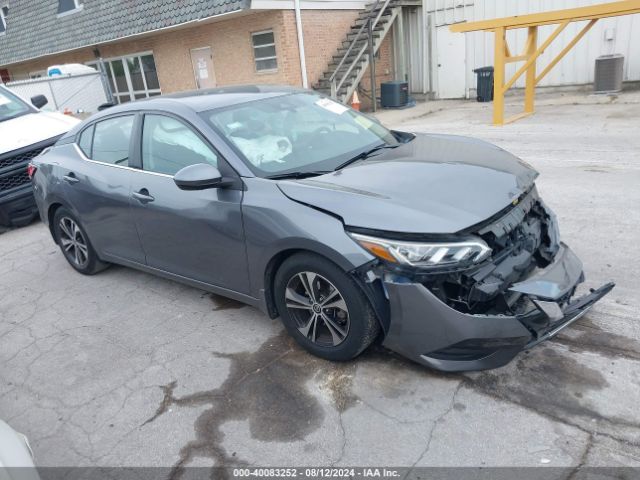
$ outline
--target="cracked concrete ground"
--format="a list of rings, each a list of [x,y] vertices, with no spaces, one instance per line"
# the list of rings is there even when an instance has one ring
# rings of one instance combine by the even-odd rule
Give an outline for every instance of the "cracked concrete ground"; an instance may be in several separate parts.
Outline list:
[[[376,346],[352,363],[331,364],[305,354],[285,335],[278,320],[270,320],[252,308],[139,272],[116,266],[94,277],[82,277],[69,267],[41,223],[0,235],[0,417],[29,437],[39,466],[163,466],[260,465],[529,466],[640,466],[640,325],[640,278],[638,271],[640,224],[639,94],[632,92],[610,103],[584,96],[543,100],[535,116],[502,128],[489,127],[490,106],[471,102],[452,102],[447,109],[419,118],[411,111],[381,113],[393,126],[410,130],[473,135],[494,142],[520,156],[542,172],[538,184],[543,198],[558,214],[563,237],[584,261],[589,287],[615,279],[618,286],[573,327],[498,370],[461,375],[444,375],[412,364]]]

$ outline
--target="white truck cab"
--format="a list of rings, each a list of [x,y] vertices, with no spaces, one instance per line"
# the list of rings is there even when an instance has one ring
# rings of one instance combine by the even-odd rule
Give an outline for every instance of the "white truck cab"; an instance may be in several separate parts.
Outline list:
[[[58,138],[77,124],[79,120],[73,117],[54,112],[46,112],[39,110],[48,102],[44,95],[33,96],[30,103],[0,84],[0,227],[20,226],[30,223],[38,213],[33,196],[31,183],[27,170],[29,161],[56,142]]]

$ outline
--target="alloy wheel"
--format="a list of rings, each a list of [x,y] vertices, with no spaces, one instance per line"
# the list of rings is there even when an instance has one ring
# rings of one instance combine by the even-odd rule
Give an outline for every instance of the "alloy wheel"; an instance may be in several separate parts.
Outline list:
[[[290,315],[297,322],[297,328],[303,336],[312,342],[320,346],[333,347],[340,345],[346,338],[349,332],[350,320],[347,305],[340,291],[326,278],[314,272],[305,271],[296,274],[288,281],[285,292],[285,302]]]
[[[82,232],[76,222],[72,219],[68,217],[62,217],[59,222],[60,240],[62,249],[67,259],[78,267],[83,268],[88,262],[89,258],[87,242]]]

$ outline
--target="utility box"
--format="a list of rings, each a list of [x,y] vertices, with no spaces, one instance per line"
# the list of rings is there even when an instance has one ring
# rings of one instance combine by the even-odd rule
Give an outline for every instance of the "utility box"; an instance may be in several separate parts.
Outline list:
[[[620,54],[611,54],[598,57],[595,62],[594,89],[595,93],[606,93],[619,92],[622,88],[624,60],[624,56]]]
[[[409,101],[408,83],[403,81],[390,81],[381,83],[380,94],[380,100],[382,108],[397,107],[403,107],[407,105]]]

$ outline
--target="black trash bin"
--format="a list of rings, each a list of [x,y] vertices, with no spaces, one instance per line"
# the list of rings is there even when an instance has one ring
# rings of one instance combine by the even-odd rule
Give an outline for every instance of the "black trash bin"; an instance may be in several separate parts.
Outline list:
[[[494,68],[490,66],[478,68],[472,71],[477,74],[477,102],[489,102],[493,100],[494,84]]]

